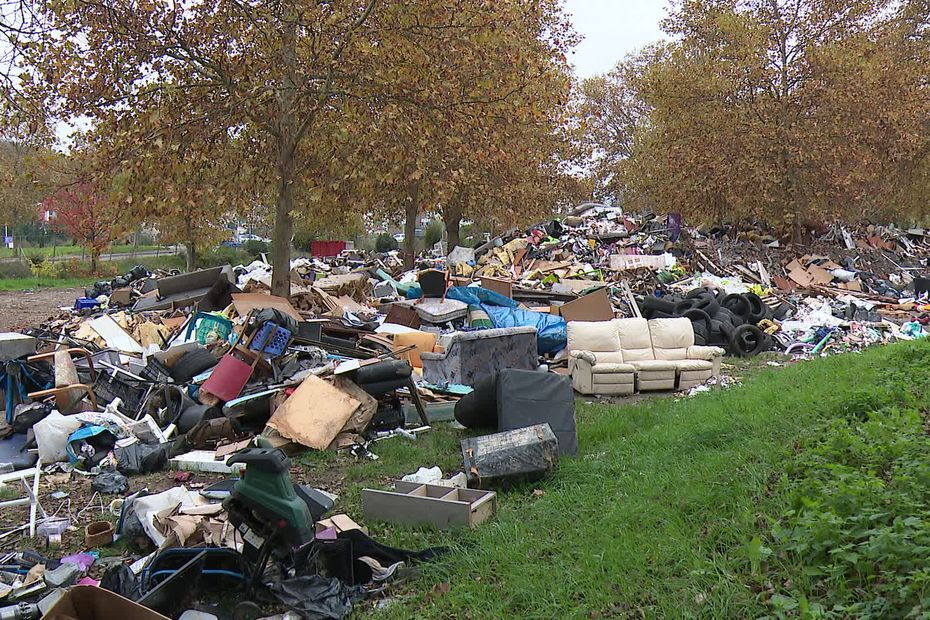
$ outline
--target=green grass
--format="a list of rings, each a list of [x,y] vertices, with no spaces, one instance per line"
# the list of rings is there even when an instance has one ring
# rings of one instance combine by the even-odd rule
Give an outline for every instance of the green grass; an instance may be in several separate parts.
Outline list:
[[[564,459],[553,477],[500,493],[498,517],[473,531],[434,531],[428,528],[367,523],[374,538],[412,550],[442,544],[452,548],[444,558],[422,568],[423,578],[394,590],[395,604],[371,613],[396,618],[445,618],[756,617],[782,613],[772,607],[772,594],[779,588],[757,575],[761,540],[768,540],[774,526],[790,507],[791,491],[784,478],[801,439],[828,420],[899,403],[905,396],[883,379],[886,368],[909,363],[908,352],[928,346],[927,342],[876,348],[868,351],[758,372],[741,386],[688,399],[654,399],[630,407],[578,403],[580,456]],[[359,491],[364,486],[386,487],[389,481],[420,466],[440,465],[445,473],[460,469],[459,432],[438,424],[435,431],[414,444],[398,438],[375,444],[378,461],[354,464],[345,457],[318,454],[304,458],[308,481],[325,479],[326,472],[341,465],[348,488],[338,502],[339,510],[361,519]],[[805,568],[777,553],[767,570],[789,583],[792,574]]]
[[[95,279],[91,276],[85,277],[53,278],[38,278],[34,277],[20,278],[0,278],[0,292],[31,290],[42,288],[73,288],[87,286],[93,283]]]
[[[39,256],[79,256],[88,253],[80,245],[71,244],[67,245],[22,248],[22,252],[26,257]],[[154,251],[160,246],[152,245],[141,245],[137,246],[129,245],[115,245],[103,252],[104,256],[112,254],[130,254],[134,252]],[[17,256],[20,251],[4,247],[0,248],[0,258],[7,258]],[[170,249],[163,246],[162,249]]]

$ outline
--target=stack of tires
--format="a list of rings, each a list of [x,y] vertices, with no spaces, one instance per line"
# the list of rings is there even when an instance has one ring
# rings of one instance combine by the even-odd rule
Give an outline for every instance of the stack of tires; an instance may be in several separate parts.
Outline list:
[[[731,355],[746,357],[754,356],[773,347],[773,340],[757,326],[760,321],[773,318],[773,311],[754,293],[730,294],[711,288],[699,288],[691,291],[683,297],[668,296],[663,298],[646,297],[640,304],[641,313],[646,319],[684,317],[691,320],[695,336],[695,344],[722,347]]]

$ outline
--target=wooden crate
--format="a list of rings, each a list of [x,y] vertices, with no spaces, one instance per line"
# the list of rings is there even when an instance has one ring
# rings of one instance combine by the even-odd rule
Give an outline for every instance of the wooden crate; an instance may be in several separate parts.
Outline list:
[[[386,491],[371,489],[363,489],[361,493],[365,518],[395,523],[416,524],[429,524],[441,529],[456,527],[474,527],[488,519],[496,513],[497,507],[496,493],[489,491],[454,488],[399,481],[394,481],[394,491]]]

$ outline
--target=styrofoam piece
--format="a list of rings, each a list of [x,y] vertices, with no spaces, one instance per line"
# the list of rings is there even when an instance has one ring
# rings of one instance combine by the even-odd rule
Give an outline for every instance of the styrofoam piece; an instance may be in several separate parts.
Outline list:
[[[216,460],[214,451],[206,450],[195,450],[177,456],[169,460],[169,465],[171,469],[176,470],[211,473],[223,473],[227,474],[236,472],[240,472],[245,468],[244,464],[240,463],[229,466],[222,460]]]

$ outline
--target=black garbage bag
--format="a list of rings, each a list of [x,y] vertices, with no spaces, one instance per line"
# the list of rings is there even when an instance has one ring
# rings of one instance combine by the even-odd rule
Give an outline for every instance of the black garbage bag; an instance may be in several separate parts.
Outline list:
[[[336,578],[325,578],[317,575],[295,577],[270,584],[271,591],[281,603],[303,615],[307,619],[331,619],[338,620],[350,615],[354,603],[363,597],[364,589],[357,586],[348,586]]]
[[[168,447],[172,444],[147,445],[138,442],[125,447],[117,447],[115,453],[117,460],[117,470],[121,473],[128,476],[156,472],[166,468],[168,459]]]
[[[129,486],[128,479],[121,473],[114,471],[105,471],[95,477],[92,483],[92,491],[99,492],[105,494],[123,494],[128,490]]]
[[[289,330],[292,334],[296,334],[298,330],[298,323],[294,318],[275,308],[263,308],[256,316],[255,321],[258,326],[262,325],[266,322],[270,321],[283,328]]]
[[[109,567],[101,578],[100,587],[120,595],[130,600],[135,601],[141,598],[141,585],[140,581],[133,573],[129,566],[124,564]]]

